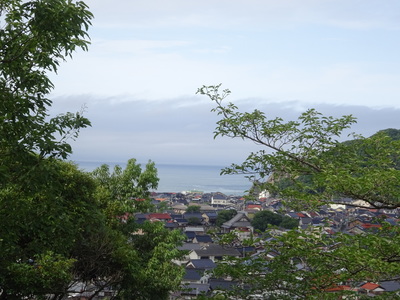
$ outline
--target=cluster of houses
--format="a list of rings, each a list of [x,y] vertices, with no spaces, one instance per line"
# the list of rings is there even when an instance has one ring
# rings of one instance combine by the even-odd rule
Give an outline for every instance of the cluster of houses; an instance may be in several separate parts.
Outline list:
[[[181,261],[175,262],[185,267],[185,274],[182,281],[182,289],[172,294],[170,299],[195,299],[199,294],[212,295],[221,291],[231,289],[237,284],[228,278],[214,278],[211,271],[215,268],[218,262],[227,256],[234,257],[249,255],[256,255],[259,250],[252,247],[244,247],[240,241],[249,237],[253,232],[251,224],[251,219],[254,214],[262,210],[267,210],[282,213],[283,203],[277,200],[264,198],[249,202],[240,197],[229,197],[220,193],[203,194],[199,193],[169,194],[153,194],[154,205],[158,205],[166,200],[170,209],[162,213],[138,214],[136,218],[138,222],[146,220],[157,220],[165,222],[167,228],[182,230],[186,237],[186,242],[179,248],[187,254]],[[376,220],[384,215],[385,221],[397,226],[399,218],[399,210],[382,210],[356,208],[344,205],[336,206],[326,206],[315,212],[301,212],[287,211],[286,215],[299,221],[299,229],[318,227],[323,233],[331,235],[337,232],[344,232],[350,234],[360,234],[372,228],[377,228],[381,226]],[[344,286],[337,287],[339,289],[347,289],[370,296],[400,290],[400,281],[386,281],[381,283],[373,282],[361,282],[357,288]],[[217,228],[217,232],[222,234],[235,231],[239,242],[230,246],[220,245],[218,234],[208,234],[210,228],[215,228],[219,211],[233,209],[238,213]],[[200,209],[195,212],[186,212],[187,208],[196,204]],[[284,234],[285,229],[277,229],[278,234]]]
[[[241,242],[255,233],[251,223],[252,218],[258,211],[267,210],[282,214],[283,210],[287,216],[298,220],[299,228],[318,228],[319,232],[330,235],[340,232],[351,234],[360,234],[364,232],[382,226],[375,220],[383,216],[387,222],[397,227],[399,218],[399,210],[383,210],[355,208],[351,205],[326,206],[315,212],[298,212],[286,210],[281,201],[265,197],[261,197],[253,201],[247,201],[239,196],[227,196],[221,193],[185,192],[187,193],[152,193],[152,201],[158,212],[135,214],[134,219],[139,223],[147,221],[156,222],[163,222],[165,227],[171,230],[181,230],[185,237],[185,242],[179,248],[184,254],[181,260],[173,262],[183,267],[185,272],[181,284],[181,288],[170,295],[170,300],[195,299],[200,295],[208,297],[227,290],[233,290],[238,283],[229,278],[215,278],[212,272],[224,257],[241,257],[257,255],[264,250],[260,247],[244,246]],[[400,282],[393,280],[382,282],[360,282],[357,287],[344,285],[332,288],[329,292],[348,290],[357,293],[370,296],[380,295],[389,292],[400,291]],[[222,243],[223,235],[234,231],[236,237],[235,241],[229,245]],[[220,224],[218,216],[222,211],[226,212],[228,210],[233,210],[232,217]],[[285,229],[274,229],[274,234],[285,234]],[[187,209],[194,206],[199,209]],[[278,253],[272,253],[270,259]],[[106,295],[97,299],[106,299]]]

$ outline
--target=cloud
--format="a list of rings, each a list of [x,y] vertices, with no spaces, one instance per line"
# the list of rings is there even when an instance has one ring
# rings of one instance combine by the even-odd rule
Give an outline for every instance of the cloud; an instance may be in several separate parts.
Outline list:
[[[306,0],[302,1],[280,0],[221,0],[217,1],[157,0],[118,0],[113,2],[102,0],[87,0],[95,16],[91,30],[92,44],[88,53],[77,52],[73,59],[62,65],[57,76],[50,75],[56,88],[51,96],[55,101],[53,111],[79,110],[83,104],[87,106],[87,117],[92,121],[93,127],[83,131],[78,141],[74,143],[74,159],[109,161],[125,161],[132,156],[143,162],[152,159],[160,163],[191,163],[223,165],[244,160],[248,153],[260,148],[249,142],[224,138],[213,139],[213,133],[218,117],[209,112],[213,105],[207,98],[194,95],[199,86],[223,83],[223,88],[231,88],[232,94],[228,100],[237,104],[245,110],[260,109],[269,116],[295,120],[299,113],[312,106],[328,115],[353,114],[359,118],[354,130],[369,136],[380,129],[398,126],[400,66],[398,52],[400,41],[398,37],[400,2],[392,0],[383,2],[350,0]]]
[[[140,100],[126,102],[108,98],[100,98],[83,96],[54,99],[53,113],[75,109],[84,103],[88,106],[86,116],[92,121],[93,127],[83,130],[77,141],[73,143],[74,154],[71,159],[83,161],[123,162],[130,158],[135,158],[143,163],[151,159],[157,163],[200,164],[211,165],[228,165],[233,162],[239,163],[245,159],[250,152],[259,150],[261,147],[251,142],[239,139],[221,138],[213,139],[213,133],[218,116],[210,112],[212,103],[200,97],[168,99],[169,101],[151,102]],[[352,131],[369,136],[381,129],[398,127],[398,121],[399,109],[374,109],[363,106],[319,104],[294,101],[280,103],[269,101],[264,98],[250,98],[234,101],[242,111],[250,111],[256,108],[264,111],[269,118],[281,117],[287,120],[295,120],[301,112],[313,107],[325,115],[339,116],[351,114],[358,118],[358,123],[353,126]],[[181,105],[188,102],[193,105]]]
[[[179,26],[223,28],[265,26],[284,26],[289,27],[307,24],[316,25],[335,26],[345,28],[361,30],[371,28],[394,28],[399,29],[398,16],[400,5],[397,0],[389,0],[384,2],[351,0],[338,0],[334,1],[322,0],[304,0],[300,1],[282,0],[221,0],[217,1],[205,0],[200,2],[196,1],[176,0],[167,1],[159,0],[138,1],[130,0],[120,0],[111,5],[109,1],[101,0],[88,0],[87,2],[97,17],[94,23],[98,26],[116,28],[136,28],[175,27]]]

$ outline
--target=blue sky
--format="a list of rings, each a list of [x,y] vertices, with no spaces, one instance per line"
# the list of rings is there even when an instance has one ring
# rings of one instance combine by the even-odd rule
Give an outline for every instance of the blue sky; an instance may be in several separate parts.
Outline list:
[[[54,104],[53,112],[76,111],[85,105],[87,117],[92,121],[93,127],[82,132],[80,138],[73,143],[74,153],[71,159],[113,162],[123,162],[132,157],[142,161],[153,160],[157,163],[208,164],[224,165],[243,160],[249,152],[257,150],[257,146],[241,141],[226,139],[212,139],[216,118],[210,111],[213,105],[204,97],[195,95],[197,88],[204,85],[223,83],[223,87],[231,89],[232,93],[229,100],[246,109],[262,108],[270,117],[281,116],[290,120],[306,109],[313,107],[329,115],[354,114],[359,120],[353,130],[369,135],[380,129],[391,127],[399,128],[400,96],[400,1],[344,0],[305,0],[299,1],[279,0],[207,0],[201,1],[179,0],[113,0],[85,0],[95,16],[90,33],[92,44],[87,52],[77,52],[71,60],[61,66],[57,76],[52,76],[55,87],[52,97]]]

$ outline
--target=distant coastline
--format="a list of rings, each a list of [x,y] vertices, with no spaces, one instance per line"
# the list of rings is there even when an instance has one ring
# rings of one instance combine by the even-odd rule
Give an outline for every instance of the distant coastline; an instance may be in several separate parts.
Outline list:
[[[244,195],[246,190],[247,190],[251,187],[251,183],[242,175],[220,175],[221,170],[225,166],[196,165],[174,164],[155,164],[158,171],[158,175],[160,179],[156,192],[178,192],[194,190],[202,191],[206,193],[213,192],[220,192],[229,195]],[[127,163],[115,162],[78,161],[74,161],[82,171],[90,172],[104,164],[109,165],[111,170],[115,165],[119,165],[124,168]],[[139,163],[144,167],[146,163]]]

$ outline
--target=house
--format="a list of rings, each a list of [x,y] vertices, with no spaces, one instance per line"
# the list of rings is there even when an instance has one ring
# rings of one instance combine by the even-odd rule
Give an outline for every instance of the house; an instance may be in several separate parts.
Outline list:
[[[206,235],[197,235],[193,238],[192,242],[194,243],[197,243],[202,245],[206,245],[212,243],[213,243],[213,241],[211,237],[212,236]]]
[[[178,260],[174,260],[174,264],[175,263],[178,265],[186,265],[190,260],[189,253],[194,250],[199,250],[201,249],[201,245],[199,244],[188,243],[184,243],[183,245],[177,247],[177,249],[183,252],[184,254],[185,255]]]
[[[205,270],[211,270],[215,268],[216,266],[216,264],[210,259],[192,259],[187,263],[186,268],[198,269]]]
[[[385,291],[383,287],[382,288],[379,284],[368,282],[359,287],[359,292],[362,293],[366,293],[368,296],[372,296],[376,295],[381,294]]]
[[[185,268],[185,273],[182,279],[182,282],[185,283],[208,283],[206,282],[202,282],[205,280],[202,280],[204,276],[204,270],[198,269],[189,268]]]
[[[185,228],[185,232],[189,232],[187,231],[193,232],[197,235],[200,235],[205,233],[205,230],[203,226],[188,226]]]
[[[175,230],[179,228],[179,224],[175,222],[170,221],[170,222],[165,223],[164,227],[170,230]]]
[[[215,225],[217,218],[218,215],[217,212],[213,211],[205,211],[202,215],[205,224],[211,225],[209,224]]]
[[[390,280],[388,281],[383,281],[379,283],[379,286],[381,287],[386,291],[384,292],[389,292],[400,291],[400,282],[395,280]]]
[[[193,222],[196,223],[201,224],[203,221],[203,217],[201,213],[197,212],[192,212],[194,213],[184,213],[184,219],[186,219],[189,223]],[[195,219],[195,222],[194,221]]]
[[[185,231],[184,234],[185,234],[187,238],[186,241],[188,242],[192,242],[195,237],[196,237],[196,233],[192,231]]]
[[[238,284],[238,282],[229,280],[212,278],[209,281],[210,286],[210,290],[213,296],[214,295],[222,292],[223,293],[226,291],[232,291]]]
[[[192,250],[189,254],[189,256],[190,260],[197,259],[210,259],[214,262],[217,260],[221,260],[225,256],[229,256],[238,257],[242,254],[236,249],[231,247],[224,247],[220,245],[216,244],[210,244],[198,250]]]
[[[151,213],[146,215],[146,219],[152,221],[161,221],[168,222],[172,220],[171,215],[167,213]]]
[[[134,217],[136,222],[136,223],[140,224],[144,223],[147,219],[147,215],[142,213],[137,213],[137,215],[136,213]]]
[[[250,204],[246,205],[246,211],[255,211],[257,212],[262,210],[262,206],[259,204]]]
[[[233,203],[227,198],[227,196],[221,193],[216,193],[212,195],[211,200],[211,205],[214,206],[225,206]]]
[[[187,210],[187,206],[185,204],[179,203],[177,203],[171,206],[171,207],[174,211],[175,213],[182,214]]]
[[[224,233],[228,233],[232,231],[236,231],[240,240],[242,240],[246,238],[249,238],[252,232],[253,232],[253,228],[249,219],[245,212],[238,212],[232,219],[224,223],[223,223],[221,227]]]

